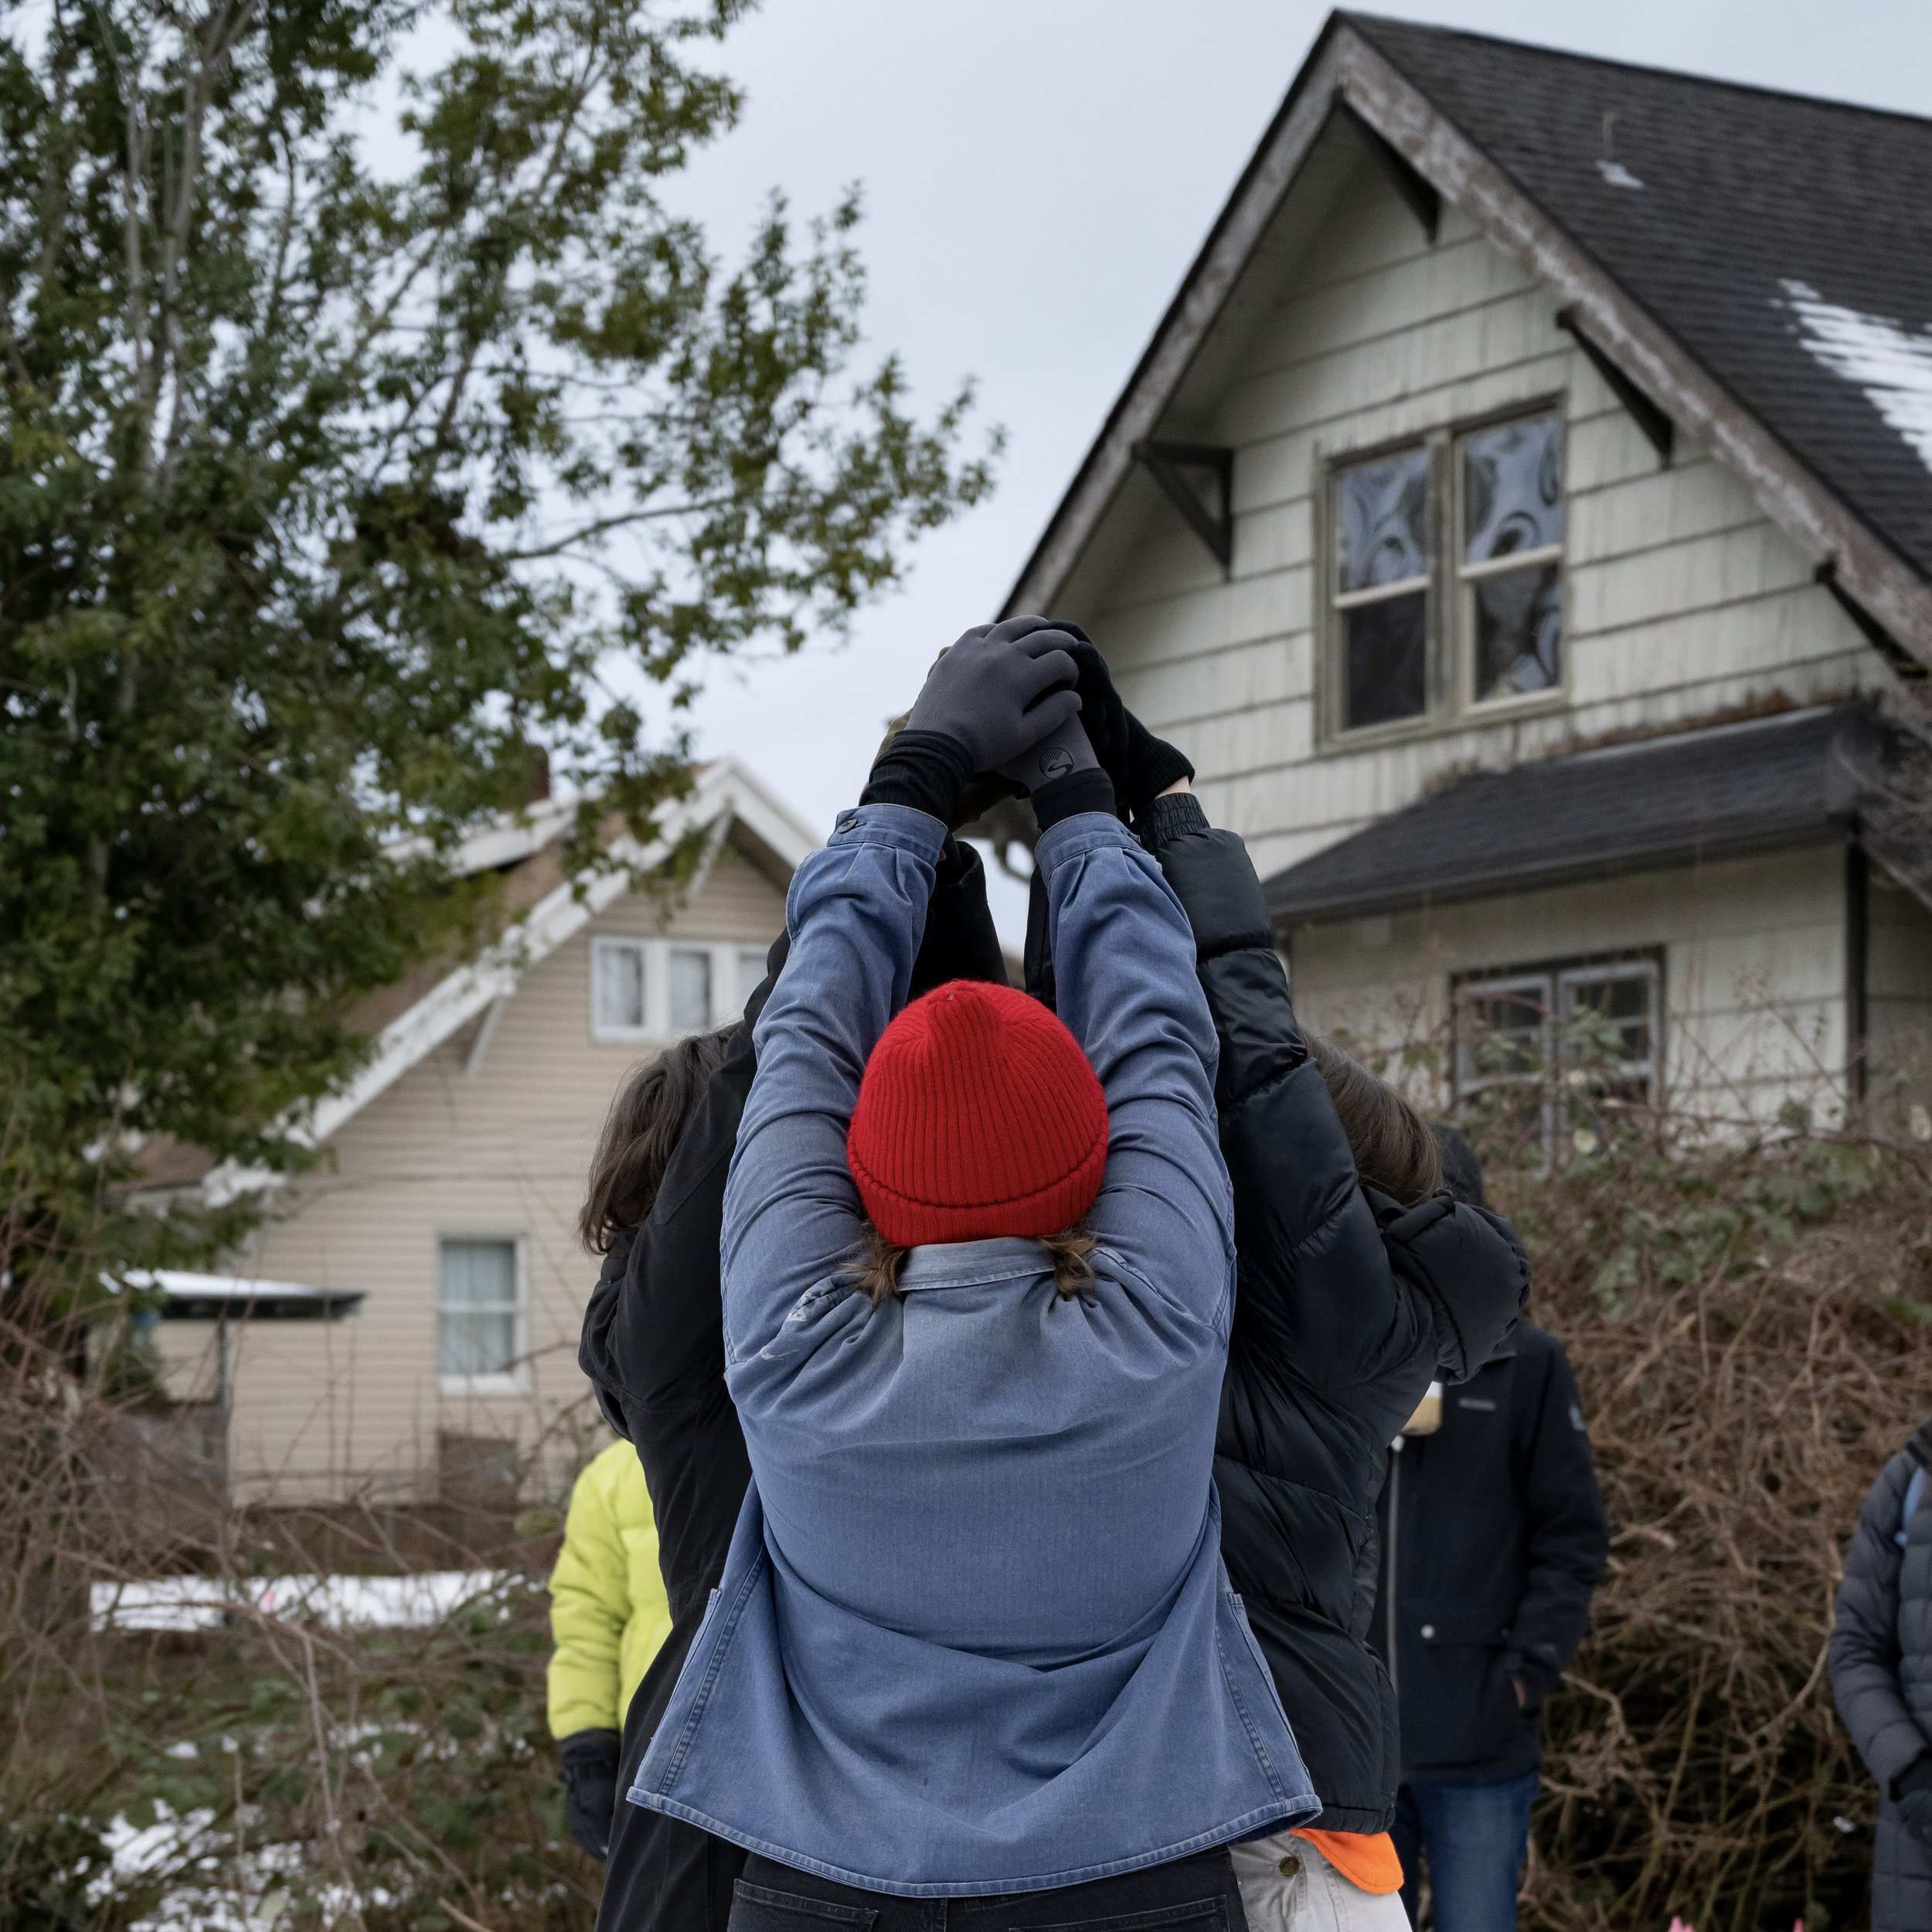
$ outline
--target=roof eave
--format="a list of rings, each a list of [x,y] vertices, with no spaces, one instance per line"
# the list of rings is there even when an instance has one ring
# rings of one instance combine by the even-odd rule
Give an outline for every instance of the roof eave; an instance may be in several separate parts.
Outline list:
[[[1479,148],[1345,16],[1332,13],[1006,600],[1002,615],[1053,605],[1131,469],[1133,444],[1152,435],[1335,107],[1349,107],[1447,202],[1460,209],[1573,318],[1600,350],[1692,439],[1710,449],[1747,483],[1762,509],[1891,638],[1920,662],[1932,666],[1932,586],[1609,277],[1592,255]]]

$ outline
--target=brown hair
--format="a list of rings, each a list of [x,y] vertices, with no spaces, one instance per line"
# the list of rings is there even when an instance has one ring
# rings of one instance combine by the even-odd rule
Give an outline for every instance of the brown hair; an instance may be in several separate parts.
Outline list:
[[[620,1235],[641,1226],[647,1216],[696,1100],[721,1064],[736,1028],[735,1025],[679,1039],[630,1074],[611,1106],[591,1162],[587,1197],[579,1218],[579,1231],[586,1247],[594,1253],[607,1253]]]
[[[1362,1179],[1405,1205],[1413,1205],[1436,1193],[1444,1185],[1441,1151],[1433,1134],[1413,1107],[1386,1083],[1324,1037],[1308,1035],[1308,1049],[1330,1094]]]
[[[886,1241],[869,1222],[865,1226],[862,1253],[851,1269],[856,1286],[876,1307],[899,1291],[899,1275],[910,1250]],[[1090,1258],[1097,1237],[1078,1223],[1041,1240],[1050,1261],[1056,1289],[1062,1296],[1070,1298],[1082,1293],[1096,1278]]]

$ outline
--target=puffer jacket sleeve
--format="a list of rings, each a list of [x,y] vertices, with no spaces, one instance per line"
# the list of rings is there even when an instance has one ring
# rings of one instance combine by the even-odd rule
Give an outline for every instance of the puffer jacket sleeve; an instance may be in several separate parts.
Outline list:
[[[1932,1746],[1905,1702],[1900,1680],[1900,1652],[1898,1636],[1900,1576],[1903,1553],[1894,1538],[1900,1522],[1905,1493],[1918,1463],[1908,1451],[1894,1456],[1867,1495],[1845,1560],[1828,1654],[1836,1706],[1869,1771],[1887,1796],[1897,1776]]]
[[[1219,1039],[1217,1090],[1221,1144],[1233,1183],[1241,1290],[1234,1328],[1239,1348],[1266,1351],[1326,1393],[1355,1391],[1368,1435],[1379,1442],[1394,1434],[1437,1374],[1461,1379],[1485,1362],[1516,1315],[1528,1284],[1522,1250],[1505,1222],[1441,1196],[1383,1225],[1362,1189],[1346,1136],[1301,1032],[1255,869],[1237,835],[1209,828],[1197,799],[1184,794],[1158,800],[1148,818],[1147,840],[1195,930],[1199,972]]]
[[[627,1554],[612,1503],[611,1488],[596,1461],[581,1473],[573,1490],[563,1539],[549,1582],[553,1648],[547,1672],[548,1715],[552,1736],[560,1740],[584,1730],[622,1730],[621,1646],[624,1632],[631,1614]]]

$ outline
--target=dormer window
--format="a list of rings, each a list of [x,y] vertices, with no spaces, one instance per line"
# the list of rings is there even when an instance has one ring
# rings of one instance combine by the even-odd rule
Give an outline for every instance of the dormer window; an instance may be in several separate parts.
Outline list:
[[[1562,687],[1563,522],[1561,413],[1549,408],[1338,464],[1332,475],[1328,730],[1338,734],[1396,728],[1526,700],[1542,700]]]

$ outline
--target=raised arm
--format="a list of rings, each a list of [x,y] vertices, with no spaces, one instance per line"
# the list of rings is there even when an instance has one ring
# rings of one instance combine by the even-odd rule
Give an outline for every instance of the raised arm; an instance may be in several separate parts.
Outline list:
[[[1225,1332],[1233,1291],[1233,1206],[1216,1133],[1213,1091],[1216,1051],[1213,1027],[1194,969],[1194,943],[1184,913],[1155,866],[1118,819],[1100,811],[1085,811],[1046,827],[1036,858],[1044,879],[1060,1015],[1095,1068],[1108,1105],[1110,1143],[1104,1181],[1088,1221],[1101,1242],[1155,1288]]]
[[[905,998],[946,827],[940,819],[903,805],[869,804],[842,815],[830,843],[800,866],[787,898],[789,957],[753,1032],[757,1063],[725,1191],[722,1245],[723,1321],[727,1362],[755,1354],[774,1338],[799,1296],[852,1252],[863,1218],[845,1156],[845,1137],[866,1063],[881,1032]]]

